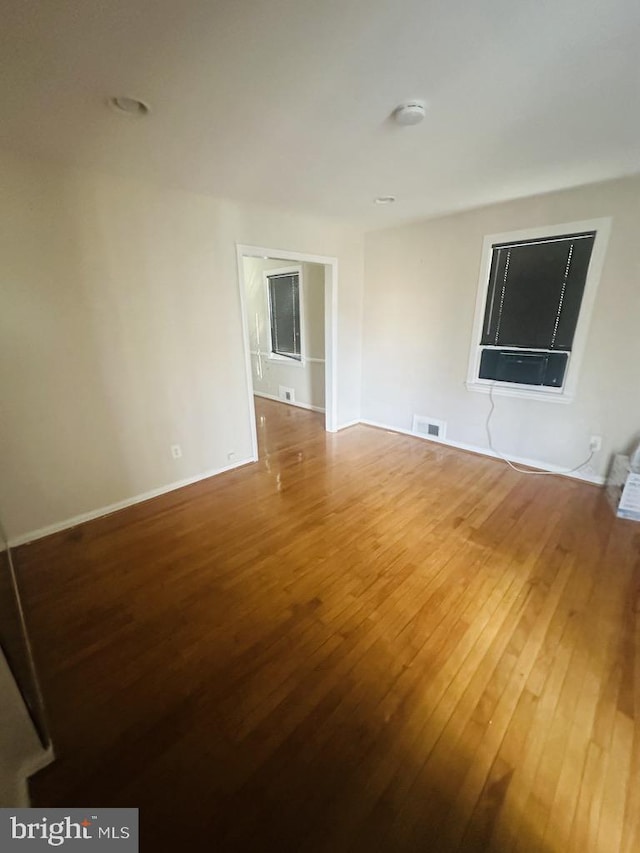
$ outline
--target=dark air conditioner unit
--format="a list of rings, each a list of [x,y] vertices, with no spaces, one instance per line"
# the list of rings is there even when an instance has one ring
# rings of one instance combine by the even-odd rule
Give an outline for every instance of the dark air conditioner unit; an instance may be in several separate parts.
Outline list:
[[[568,352],[557,352],[511,349],[492,349],[486,348],[482,350],[479,375],[480,379],[539,386],[562,388],[568,361]]]

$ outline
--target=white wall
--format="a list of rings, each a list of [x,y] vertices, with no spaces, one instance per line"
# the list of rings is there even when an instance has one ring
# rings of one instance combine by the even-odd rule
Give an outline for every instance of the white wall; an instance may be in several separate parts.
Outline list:
[[[487,234],[606,216],[614,221],[575,402],[567,406],[501,397],[496,400],[494,442],[504,452],[570,467],[583,458],[590,433],[602,434],[605,444],[593,467],[603,474],[610,451],[626,449],[640,428],[637,368],[640,358],[640,240],[640,178],[629,179],[536,197],[366,235],[366,303],[363,310],[363,240],[357,229],[329,221],[182,192],[0,154],[0,383],[2,390],[0,429],[0,509],[12,539],[227,465],[231,450],[238,461],[251,457],[249,400],[244,364],[235,244],[242,243],[339,258],[337,375],[338,425],[357,419],[363,418],[409,430],[414,412],[448,420],[449,439],[486,448],[484,424],[489,402],[486,396],[467,391],[464,386],[483,236]],[[181,443],[183,459],[172,460],[168,447]],[[367,334],[362,349],[362,317]]]
[[[0,510],[13,541],[34,531],[226,465],[231,451],[238,461],[251,456],[249,401],[245,370],[235,243],[258,245],[338,257],[338,425],[359,417],[363,254],[361,233],[348,226],[271,209],[249,206],[0,154],[0,379],[3,415],[0,424]],[[173,443],[181,443],[184,457],[173,461],[169,449]]]
[[[254,391],[278,398],[280,385],[293,389],[296,403],[323,410],[325,406],[324,287],[324,265],[312,263],[296,264],[286,260],[249,257],[243,259],[245,286]],[[270,357],[270,324],[267,289],[264,277],[265,272],[273,269],[299,267],[301,271],[303,293],[301,302],[302,306],[301,329],[305,359],[301,362],[290,360],[276,360]]]
[[[483,237],[488,234],[609,216],[613,217],[612,230],[575,399],[570,405],[497,397],[493,425],[494,443],[502,452],[565,467],[573,467],[587,457],[590,434],[603,435],[603,450],[592,460],[595,474],[604,475],[610,453],[626,448],[640,429],[640,394],[638,371],[640,360],[640,239],[640,177],[548,194],[367,234],[365,242],[365,285],[362,417],[400,429],[410,429],[414,412],[448,421],[448,439],[486,449],[485,421],[490,403],[488,396],[465,389]]]

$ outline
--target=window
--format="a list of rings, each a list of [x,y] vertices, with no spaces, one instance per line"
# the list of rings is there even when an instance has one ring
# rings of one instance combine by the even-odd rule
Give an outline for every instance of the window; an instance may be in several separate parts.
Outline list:
[[[467,386],[474,390],[494,390],[517,396],[535,396],[540,399],[570,400],[575,387],[577,363],[585,342],[586,328],[604,250],[602,235],[608,232],[608,221],[599,220],[594,228],[573,229],[568,226],[509,235],[486,238],[476,314],[476,324]]]
[[[301,299],[300,274],[299,270],[275,271],[267,275],[271,350],[272,356],[302,362],[301,312]]]

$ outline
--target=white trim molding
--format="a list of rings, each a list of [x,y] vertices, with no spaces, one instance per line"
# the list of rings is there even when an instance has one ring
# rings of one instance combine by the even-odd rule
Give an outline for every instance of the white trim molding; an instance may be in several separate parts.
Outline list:
[[[165,494],[251,463],[258,461],[257,455],[233,463],[223,467],[210,470],[194,476],[170,483],[152,490],[76,516],[65,520],[10,539],[9,544],[11,548],[26,544],[49,535],[72,528],[82,523],[96,519]]]
[[[575,398],[581,365],[586,349],[589,328],[597,290],[600,280],[612,223],[610,217],[551,225],[484,236],[478,283],[474,323],[469,355],[466,389],[487,394],[492,388],[495,395],[520,397],[555,403],[571,403]],[[488,289],[493,248],[494,244],[528,241],[591,231],[596,232],[572,349],[569,356],[566,374],[562,388],[555,389],[539,386],[531,386],[480,379],[478,375],[482,349],[480,345]]]
[[[252,440],[252,452],[256,459],[258,455],[257,430],[253,400],[253,382],[243,263],[243,257],[271,258],[298,263],[312,263],[324,265],[325,326],[325,431],[337,432],[337,384],[338,380],[337,361],[338,261],[336,257],[318,255],[273,248],[248,245],[236,243],[236,252],[238,280],[245,360],[246,389]]]
[[[532,386],[521,385],[517,383],[502,383],[489,380],[477,379],[473,381],[465,381],[466,390],[497,396],[515,397],[562,404],[569,404],[573,402],[574,396],[564,393],[559,389],[534,390]]]
[[[277,357],[272,360],[289,365],[291,362],[291,366],[300,366],[300,362],[295,361],[290,359]],[[250,354],[255,357],[269,358],[270,354],[266,351],[258,350],[250,350]],[[325,364],[325,359],[321,358],[306,356],[304,360],[307,363],[312,363]]]
[[[205,472],[146,492],[15,537],[11,537],[8,543],[10,547],[17,547],[74,527],[85,522],[91,521],[184,487],[258,461],[257,455]],[[506,458],[513,462],[535,468],[553,471],[558,474],[601,486],[605,483],[605,477],[591,473],[576,472],[568,474],[559,466],[533,459],[507,454],[499,454],[486,448],[448,439],[442,439],[417,434],[411,430],[368,419],[356,419],[340,425],[331,432],[336,432],[360,425],[372,427],[428,441],[498,459]],[[306,404],[286,402],[272,395],[255,392],[255,395],[300,408],[322,412],[323,410]]]
[[[274,395],[264,392],[254,391],[254,396],[255,396],[271,400],[286,405],[321,413],[325,413],[325,408],[316,406],[310,404],[297,401],[286,400]]]
[[[448,439],[442,439],[424,435],[419,435],[411,430],[389,425],[371,420],[361,420],[360,424],[391,432],[406,435],[420,440],[427,441],[470,452],[504,461],[506,459],[512,462],[536,469],[550,471],[558,475],[580,480],[595,485],[602,486],[605,482],[605,477],[588,472],[575,472],[569,473],[560,466],[534,459],[507,454],[499,454],[491,449]]]

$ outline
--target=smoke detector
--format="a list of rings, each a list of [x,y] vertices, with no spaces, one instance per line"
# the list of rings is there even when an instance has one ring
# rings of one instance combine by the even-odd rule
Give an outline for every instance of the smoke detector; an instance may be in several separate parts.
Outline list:
[[[418,124],[425,118],[426,110],[426,106],[423,101],[411,100],[398,106],[393,112],[393,116],[396,122],[403,126],[410,126]]]

